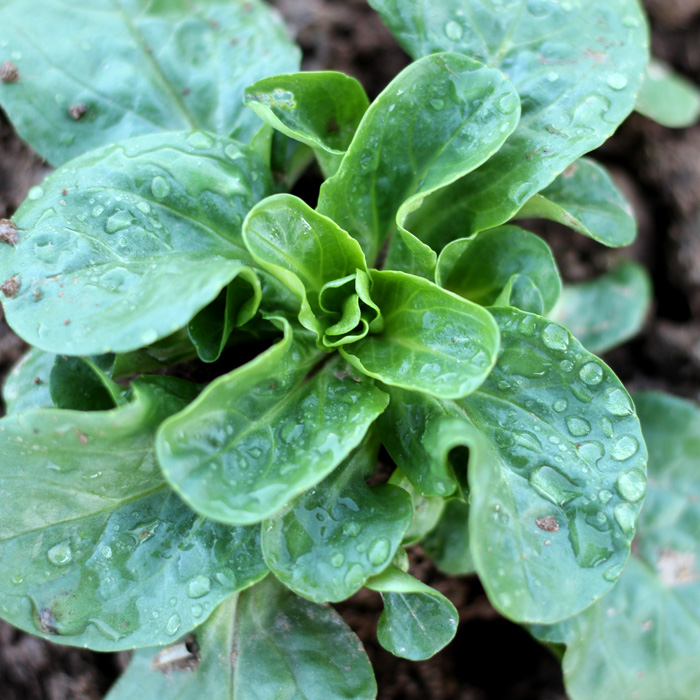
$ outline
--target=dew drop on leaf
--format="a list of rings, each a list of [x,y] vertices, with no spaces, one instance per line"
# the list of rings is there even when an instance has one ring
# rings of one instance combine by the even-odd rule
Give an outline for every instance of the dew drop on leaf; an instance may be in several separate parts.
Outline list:
[[[568,405],[568,401],[565,399],[561,399],[556,401],[553,405],[553,410],[558,413],[563,413],[567,409]]]
[[[615,90],[621,90],[625,88],[628,84],[628,80],[626,76],[622,73],[612,73],[608,78],[607,82],[610,87]]]
[[[379,538],[372,543],[368,553],[368,558],[371,564],[375,566],[379,566],[386,562],[389,557],[390,551],[390,543],[388,539],[384,538]]]
[[[614,509],[614,517],[621,529],[625,535],[629,535],[633,534],[636,515],[636,511],[635,507],[628,503],[620,503]]]
[[[30,189],[27,196],[29,200],[35,201],[41,199],[44,195],[44,189],[40,186],[35,186]]]
[[[567,429],[572,437],[583,437],[587,435],[591,432],[591,426],[589,422],[581,417],[569,416],[566,420]]]
[[[193,148],[199,150],[206,150],[212,148],[214,144],[214,140],[209,136],[202,132],[193,132],[187,139],[187,144]]]
[[[190,580],[187,585],[187,593],[188,597],[196,599],[208,594],[211,589],[211,582],[208,576],[204,575],[198,575]]]
[[[626,435],[617,439],[613,444],[610,450],[610,453],[613,459],[617,461],[623,461],[632,457],[638,450],[639,444],[635,437],[630,435]]]
[[[568,332],[560,326],[553,324],[549,324],[544,330],[542,336],[542,340],[547,347],[554,350],[565,350],[568,348],[569,342]]]
[[[165,631],[167,635],[174,636],[177,632],[181,625],[181,619],[177,613],[171,616],[168,620],[166,624]]]
[[[338,568],[345,562],[345,558],[342,552],[335,552],[331,557],[330,562],[333,567]]]
[[[462,24],[454,20],[448,21],[445,26],[445,36],[452,41],[458,42],[463,38],[464,34],[464,28]]]
[[[579,376],[584,383],[591,386],[599,384],[602,380],[603,376],[603,370],[596,362],[589,362],[580,369]]]
[[[644,496],[646,489],[646,479],[644,475],[640,470],[632,469],[619,475],[616,484],[616,488],[621,497],[629,502],[634,502],[638,501]]]
[[[361,584],[361,583],[365,577],[365,573],[363,567],[359,564],[354,564],[345,575],[344,579],[344,583],[348,588],[352,588]]]
[[[631,415],[633,413],[633,409],[630,400],[624,391],[618,388],[610,390],[604,400],[605,407],[612,415],[621,416]]]
[[[60,566],[68,564],[72,561],[72,552],[68,541],[63,541],[49,549],[47,555],[49,562],[55,565]]]
[[[170,186],[168,182],[164,177],[160,176],[155,176],[151,183],[151,190],[154,197],[161,200],[168,196],[170,192]]]

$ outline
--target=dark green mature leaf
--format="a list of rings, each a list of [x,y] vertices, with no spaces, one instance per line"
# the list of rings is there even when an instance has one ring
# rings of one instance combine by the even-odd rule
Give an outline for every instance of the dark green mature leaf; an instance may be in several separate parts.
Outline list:
[[[344,600],[358,591],[370,577],[378,574],[390,564],[411,521],[412,513],[410,497],[402,488],[387,484],[369,488],[364,481],[376,469],[378,441],[368,437],[361,446],[321,483],[294,501],[279,515],[263,524],[263,550],[266,561],[273,573],[291,590],[315,602],[336,602]]]
[[[454,499],[447,502],[441,517],[437,524],[427,535],[422,545],[424,550],[439,569],[450,575],[462,575],[474,573],[475,567],[469,544],[469,531],[468,527],[469,511],[469,504],[463,501]]]
[[[273,515],[292,499],[320,482],[359,444],[371,424],[387,405],[388,397],[368,382],[339,369],[339,365],[331,361],[306,381],[305,376],[320,358],[309,337],[301,332],[292,336],[291,328],[287,326],[284,339],[250,362],[212,382],[196,401],[164,423],[158,434],[157,451],[161,465],[171,485],[197,511],[214,520],[244,525],[259,522]]]
[[[75,410],[108,410],[126,402],[123,394],[126,390],[114,382],[92,358],[84,358],[57,356],[50,374],[50,392],[53,405],[57,408]],[[103,356],[109,365],[110,356]]]
[[[199,661],[194,660],[183,642],[160,651],[146,650],[135,654],[126,672],[107,696],[107,700],[130,700],[136,692],[143,697],[167,700],[199,700],[205,697],[220,700],[256,700],[276,698],[292,700],[372,700],[376,697],[376,684],[369,661],[356,636],[332,608],[316,605],[294,595],[270,576],[263,581],[224,603],[197,633]],[[185,660],[185,669],[172,660],[179,658]]]
[[[591,352],[603,353],[623,343],[641,330],[651,302],[651,281],[644,267],[632,261],[622,261],[618,266],[598,278],[579,284],[565,285],[559,302],[550,314],[552,319],[568,328],[577,339]]]
[[[440,54],[417,61],[399,74],[367,110],[336,175],[324,183],[321,189],[318,210],[334,220],[360,242],[371,266],[384,241],[428,193],[451,182],[477,167],[495,153],[515,127],[519,116],[519,102],[512,86],[499,71],[490,69],[464,56],[456,54]],[[427,269],[434,265],[434,258],[426,262]]]
[[[631,206],[619,190],[610,176],[602,166],[587,158],[581,158],[571,165],[539,194],[533,196],[517,214],[517,218],[545,218],[560,223],[607,246],[619,247],[631,244],[636,237],[637,227]]]
[[[498,329],[489,313],[481,307],[455,295],[422,278],[401,272],[372,270],[371,275],[371,297],[382,312],[383,328],[381,332],[340,348],[341,354],[361,372],[390,385],[427,393],[442,398],[458,398],[472,392],[484,381],[494,364],[499,342]]]
[[[439,244],[504,223],[578,157],[600,145],[633,109],[648,57],[646,21],[637,0],[571,0],[505,0],[494,3],[477,0],[369,0],[413,58],[444,50],[460,51],[492,67],[501,69],[515,85],[522,103],[522,117],[517,129],[495,156],[477,170],[432,197],[423,206],[416,219],[408,221],[408,227],[428,244]]]
[[[644,81],[637,97],[636,110],[649,118],[666,127],[677,128],[689,127],[696,123],[700,115],[700,91],[697,86],[677,73],[667,64],[657,59],[652,58],[648,65]]]
[[[269,175],[260,157],[247,146],[202,132],[143,136],[81,156],[51,175],[40,187],[34,188],[15,216],[19,240],[15,247],[6,246],[0,261],[0,279],[17,278],[19,293],[3,302],[8,322],[23,338],[39,348],[68,355],[97,355],[109,352],[126,352],[152,343],[175,332],[218,295],[219,291],[241,272],[241,262],[250,260],[239,234],[245,213],[271,190]]]
[[[23,139],[56,166],[87,151],[141,134],[188,129],[202,129],[248,142],[260,127],[260,120],[242,104],[245,86],[269,74],[297,70],[301,53],[288,38],[276,13],[260,0],[173,0],[155,3],[149,0],[96,0],[88,6],[80,0],[5,0],[0,9],[0,62],[13,61],[19,69],[19,81],[0,85],[0,101]]]
[[[336,171],[344,154],[347,150],[361,120],[370,103],[361,84],[353,78],[336,71],[302,73],[274,76],[257,82],[246,90],[245,103],[263,120],[284,134],[312,147],[326,178],[332,176]]]
[[[196,349],[188,335],[187,330],[183,328],[175,333],[147,346],[128,353],[114,355],[114,363],[112,369],[112,375],[116,378],[122,378],[163,369],[197,357]]]
[[[49,380],[56,356],[35,348],[30,348],[12,368],[6,377],[2,392],[2,396],[7,414],[21,413],[34,408],[48,408],[54,405],[51,398]]]
[[[537,316],[506,308],[493,308],[501,332],[502,344],[498,362],[481,389],[457,403],[490,443],[492,455],[475,454],[469,464],[471,552],[479,574],[493,604],[506,615],[518,621],[559,621],[585,608],[611,588],[626,561],[644,491],[646,452],[639,424],[629,396],[611,370],[582,347],[563,327]]]
[[[392,567],[368,582],[368,588],[381,592],[384,605],[384,610],[379,621],[377,634],[380,644],[394,655],[413,660],[421,660],[429,658],[446,646],[455,637],[458,621],[458,614],[456,608],[445,596],[409,575]]]
[[[697,612],[700,607],[700,438],[700,410],[692,402],[655,392],[643,392],[634,396],[649,449],[649,487],[638,526],[634,553],[612,592],[578,616],[549,628],[536,627],[533,631],[539,638],[568,646],[563,661],[567,690],[572,700],[612,700],[628,696],[644,700],[694,700],[700,681],[700,619]],[[638,484],[626,480],[618,482],[618,489],[633,491]]]
[[[133,384],[134,402],[108,412],[85,412],[38,410],[7,417],[0,422],[0,440],[6,463],[0,478],[0,555],[4,564],[0,571],[0,613],[15,626],[65,644],[112,650],[163,644],[202,622],[222,599],[261,578],[266,571],[260,548],[258,528],[231,528],[208,522],[189,510],[167,487],[154,457],[153,442],[157,424],[192,399],[197,390],[184,381],[161,377],[140,379]]]
[[[439,285],[478,304],[493,305],[514,274],[528,277],[539,293],[546,311],[551,310],[561,293],[561,280],[550,248],[540,237],[514,226],[503,226],[475,234],[469,238],[456,240],[446,246],[440,254],[436,271],[436,280]]]

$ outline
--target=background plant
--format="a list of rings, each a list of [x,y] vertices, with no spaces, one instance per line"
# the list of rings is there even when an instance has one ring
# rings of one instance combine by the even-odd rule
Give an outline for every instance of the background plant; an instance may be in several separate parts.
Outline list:
[[[181,124],[210,130],[141,137],[80,156],[35,190],[15,218],[18,239],[2,260],[11,324],[36,347],[5,390],[22,410],[4,421],[8,460],[15,466],[2,493],[14,504],[19,487],[44,511],[13,512],[4,537],[7,566],[3,614],[20,626],[66,642],[108,649],[164,644],[197,625],[202,659],[186,683],[234,686],[239,694],[260,692],[268,673],[296,692],[372,697],[373,680],[350,635],[330,610],[318,614],[305,599],[335,602],[366,584],[382,592],[387,610],[378,635],[388,649],[411,658],[430,656],[453,636],[456,615],[447,601],[402,572],[401,544],[427,535],[438,562],[456,530],[470,545],[450,554],[458,569],[476,568],[495,605],[514,620],[558,624],[610,590],[626,557],[644,489],[644,446],[629,398],[613,374],[550,318],[576,319],[587,344],[603,349],[622,339],[587,324],[576,309],[606,288],[639,290],[619,317],[640,319],[648,291],[643,272],[630,265],[600,283],[563,294],[551,253],[536,236],[506,223],[514,217],[549,216],[611,246],[631,242],[635,229],[623,200],[602,168],[585,159],[553,177],[604,139],[632,107],[646,61],[644,23],[636,5],[530,3],[519,17],[510,2],[486,17],[494,38],[478,47],[459,11],[440,17],[444,2],[426,16],[379,7],[415,55],[458,48],[490,66],[451,52],[424,57],[401,74],[369,109],[358,84],[340,75],[288,75],[260,81],[247,90],[247,102],[270,124],[315,152],[326,175],[317,211],[286,195],[260,200],[291,180],[308,153],[262,128],[252,149],[216,135],[243,135],[236,115],[214,129],[206,118]],[[212,2],[201,17],[176,21],[173,8],[149,7],[124,29],[149,55],[150,36],[185,36],[195,66],[229,29]],[[268,350],[205,388],[161,376],[113,383],[193,355],[214,362],[228,343],[279,339]],[[401,470],[387,486],[368,489],[363,480],[376,466],[376,419],[385,445]],[[338,667],[302,655],[309,638],[324,634],[336,639]],[[89,128],[93,104],[56,101],[55,113]],[[596,36],[611,63],[604,67],[579,25],[592,17],[611,34]],[[525,36],[540,46],[544,62],[499,41],[504,30],[513,42]],[[228,643],[237,663],[217,667],[207,650]],[[565,13],[572,33],[553,46],[547,32]],[[192,659],[176,644],[155,665]],[[153,80],[180,87],[164,60]],[[21,552],[42,551],[34,571],[26,572]],[[316,675],[283,675],[283,658]],[[582,106],[578,119],[565,125],[567,100]],[[21,79],[2,88],[12,114],[12,89],[30,85]],[[50,367],[50,392],[30,380]],[[133,671],[167,682],[137,660]],[[270,577],[247,589],[269,570],[300,599]],[[70,107],[86,104],[81,120],[74,120]],[[85,361],[60,359],[46,353],[90,357]],[[266,648],[270,626],[277,632],[274,649]],[[377,257],[394,230],[383,264]]]

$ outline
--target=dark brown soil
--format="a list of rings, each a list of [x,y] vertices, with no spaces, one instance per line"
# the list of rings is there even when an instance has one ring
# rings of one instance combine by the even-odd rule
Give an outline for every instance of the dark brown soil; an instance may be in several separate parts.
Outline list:
[[[542,231],[554,249],[566,280],[577,281],[608,269],[620,256],[633,257],[646,264],[654,280],[656,300],[645,329],[634,341],[604,357],[630,389],[655,387],[700,400],[700,126],[672,132],[634,115],[596,156],[610,167],[634,205],[640,225],[639,240],[629,249],[613,252],[551,224]],[[491,607],[475,577],[454,578],[441,576],[417,550],[412,554],[412,572],[447,595],[459,609],[461,626],[456,639],[448,648],[427,662],[413,663],[395,658],[377,645],[375,630],[382,605],[377,594],[364,591],[337,607],[365,643],[377,673],[381,700],[566,700],[558,664],[550,654],[517,626],[501,618]],[[336,69],[357,77],[373,98],[409,60],[363,0],[274,0],[304,50],[305,70]],[[0,697],[4,700],[94,700],[101,699],[126,662],[126,655],[100,654],[47,644],[0,623]],[[700,0],[645,0],[653,22],[653,51],[695,82],[700,84]],[[0,123],[0,217],[7,217],[16,209],[30,186],[42,180],[46,168],[16,137],[4,119]],[[0,379],[23,350],[24,344],[10,332],[0,312]]]

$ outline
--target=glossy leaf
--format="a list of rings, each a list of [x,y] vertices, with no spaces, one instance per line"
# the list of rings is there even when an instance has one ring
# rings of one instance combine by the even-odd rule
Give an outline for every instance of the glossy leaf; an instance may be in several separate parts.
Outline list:
[[[647,67],[646,74],[637,98],[636,110],[649,118],[666,127],[677,128],[689,127],[696,123],[700,115],[700,88],[677,73],[667,64],[657,59],[651,59]]]
[[[698,466],[700,459],[700,411],[695,403],[656,392],[644,392],[634,396],[649,448],[649,484],[644,508],[640,516],[634,553],[612,592],[579,615],[550,628],[537,627],[533,630],[538,637],[566,645],[563,666],[567,691],[572,700],[612,700],[623,697],[633,697],[642,700],[691,700],[697,696],[700,672],[697,661],[700,648],[700,622],[697,615],[700,603],[700,483]],[[634,488],[634,483],[627,481],[620,483],[621,488]]]
[[[439,256],[436,276],[437,284],[480,305],[493,305],[514,275],[522,275],[529,278],[541,296],[544,307],[548,312],[555,305],[561,291],[561,280],[550,248],[540,237],[514,226],[504,226],[475,234],[469,238],[456,240],[446,246]]]
[[[191,384],[173,378],[144,378],[133,383],[134,400],[126,406],[106,412],[78,412],[47,409],[10,416],[0,421],[0,439],[6,462],[0,481],[0,506],[4,515],[0,527],[0,611],[13,625],[59,642],[105,651],[163,644],[202,622],[222,599],[261,578],[265,572],[257,528],[229,528],[204,520],[191,511],[167,488],[154,456],[153,443],[156,428],[163,419],[186,404],[197,391]]]
[[[443,595],[409,575],[394,568],[390,569],[369,581],[368,588],[381,592],[384,605],[384,610],[380,618],[377,631],[378,640],[383,647],[397,656],[413,660],[421,660],[429,658],[446,646],[453,639],[457,629],[458,613],[453,604]]]
[[[632,261],[622,261],[618,266],[596,279],[573,285],[565,285],[559,302],[549,316],[566,327],[590,352],[603,353],[619,345],[637,334],[643,326],[651,301],[652,290],[649,275],[641,265]]]
[[[564,328],[537,316],[506,308],[491,309],[501,329],[502,344],[497,365],[480,390],[458,402],[468,417],[490,443],[492,453],[488,458],[470,459],[469,467],[471,552],[480,577],[494,606],[507,616],[519,621],[557,621],[577,613],[605,594],[614,584],[627,557],[644,491],[646,451],[637,418],[629,396],[611,370],[582,347]],[[636,488],[619,487],[628,483]]]
[[[445,499],[438,497],[425,497],[414,488],[410,480],[402,473],[400,469],[396,469],[389,480],[389,484],[398,486],[408,492],[411,501],[412,511],[412,516],[410,524],[404,535],[402,544],[406,546],[422,540],[435,526],[440,519],[445,506]]]
[[[402,488],[388,484],[369,488],[364,481],[376,468],[378,443],[372,439],[367,440],[326,479],[291,503],[281,514],[263,524],[263,550],[266,561],[273,573],[291,590],[314,602],[339,602],[356,593],[370,577],[379,573],[389,565],[411,521],[411,499]]]
[[[114,363],[112,369],[112,376],[116,378],[122,378],[163,369],[197,357],[196,349],[188,335],[186,329],[181,329],[175,333],[151,344],[128,353],[114,355]]]
[[[288,327],[284,339],[247,364],[217,379],[186,409],[164,423],[158,434],[157,450],[160,463],[171,485],[198,512],[217,521],[243,525],[259,522],[275,514],[292,499],[317,484],[339,465],[360,442],[371,424],[387,405],[388,397],[368,382],[340,370],[338,364],[328,363],[306,381],[306,375],[321,358],[306,335],[293,335]]]
[[[492,70],[464,56],[456,54],[440,54],[417,61],[400,73],[373,103],[365,114],[337,173],[321,187],[318,210],[335,221],[360,242],[371,266],[385,239],[395,231],[397,223],[401,228],[408,213],[417,206],[427,194],[451,182],[477,167],[495,153],[515,126],[519,116],[519,102],[512,86],[499,71]],[[428,268],[434,265],[434,260],[425,262]]]
[[[370,105],[363,87],[357,80],[342,73],[328,71],[279,75],[261,80],[247,88],[244,102],[264,121],[286,135],[311,147],[318,159],[325,176],[330,177],[335,173],[345,152],[348,148],[362,117]]]
[[[539,194],[533,196],[517,214],[517,218],[544,218],[560,223],[607,246],[619,247],[631,244],[636,236],[637,228],[631,206],[619,190],[610,176],[602,166],[587,158],[581,158],[570,166]]]
[[[54,406],[51,398],[49,380],[56,356],[31,347],[12,368],[6,377],[3,387],[2,396],[7,414],[21,413],[34,408],[49,408]]]
[[[602,144],[633,109],[648,57],[648,32],[641,8],[637,0],[599,0],[563,2],[556,0],[507,0],[497,3],[472,0],[370,0],[404,48],[415,58],[439,51],[459,51],[505,73],[517,88],[523,108],[519,125],[500,150],[479,169],[431,197],[408,227],[426,242],[439,248],[450,240],[499,225],[511,218],[531,197],[551,183],[553,179],[580,156]]]
[[[475,567],[469,544],[469,531],[468,527],[469,511],[469,504],[463,501],[454,499],[447,502],[441,517],[437,524],[427,535],[422,544],[422,548],[438,568],[446,574],[455,575],[463,575],[475,573]]]
[[[390,385],[427,393],[442,398],[458,398],[474,391],[484,380],[493,366],[498,346],[498,330],[491,317],[484,309],[445,290],[424,279],[401,272],[371,271],[371,297],[382,312],[383,329],[380,333],[341,347],[341,353],[352,365],[365,374]]]
[[[22,138],[56,166],[87,151],[142,134],[199,128],[248,142],[260,127],[260,120],[241,103],[246,85],[269,74],[297,70],[300,58],[299,51],[288,38],[278,15],[260,0],[210,0],[155,2],[144,0],[96,0],[88,7],[80,0],[6,0],[0,10],[0,61],[13,60],[19,69],[19,81],[0,85],[0,101]]]
[[[318,606],[294,595],[269,575],[264,581],[225,602],[197,632],[199,661],[189,659],[189,667],[182,669],[167,659],[192,657],[182,643],[159,651],[145,650],[136,654],[126,672],[107,696],[107,700],[130,700],[134,694],[166,700],[199,700],[204,697],[223,700],[259,700],[263,697],[295,700],[374,700],[377,688],[370,664],[356,636],[332,608]]]
[[[207,134],[196,132],[141,137],[86,154],[55,172],[39,187],[33,189],[15,216],[20,241],[0,258],[0,278],[16,277],[20,286],[18,293],[3,303],[8,322],[25,340],[45,350],[70,355],[97,355],[109,352],[127,352],[152,343],[177,331],[218,295],[220,290],[241,272],[241,260],[250,261],[239,235],[245,213],[270,190],[269,176],[261,159],[248,147]]]

